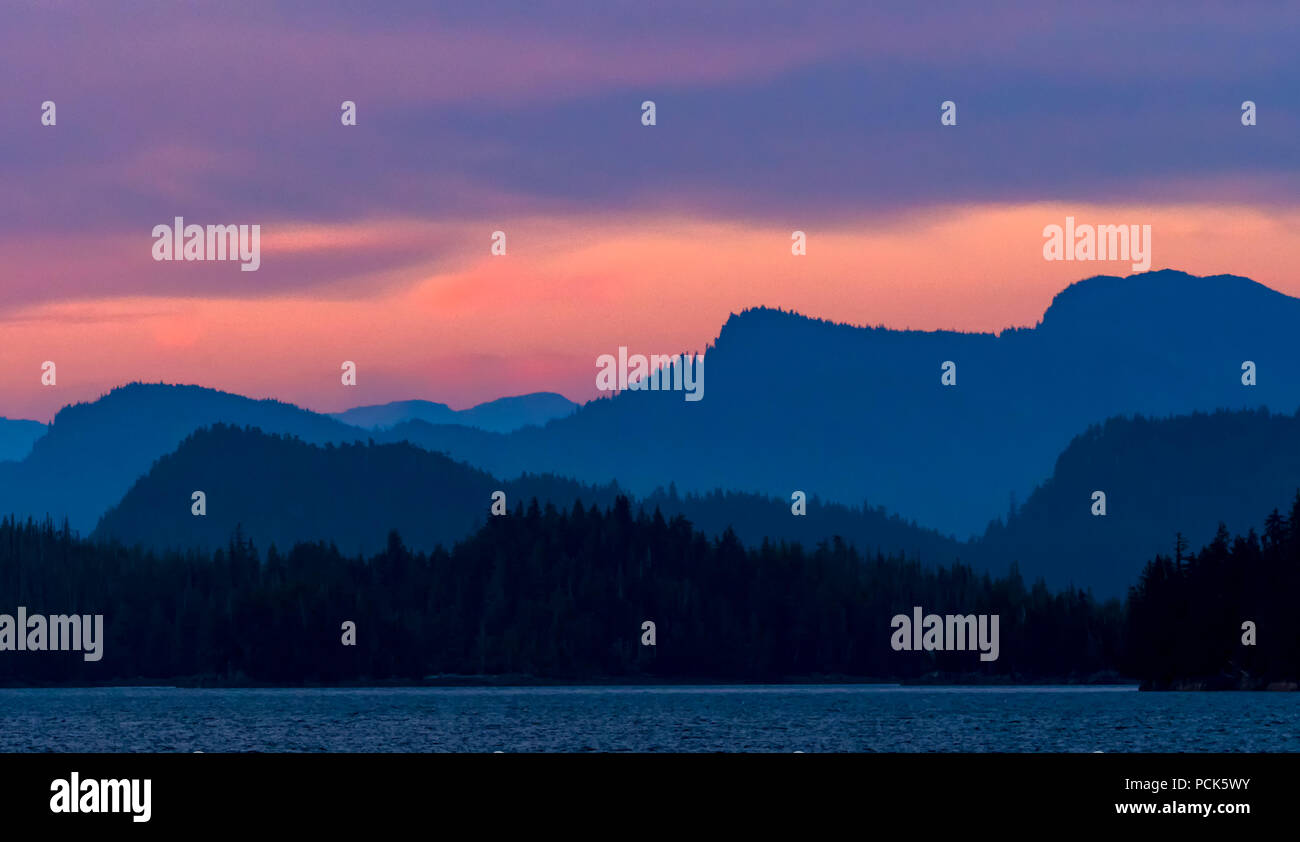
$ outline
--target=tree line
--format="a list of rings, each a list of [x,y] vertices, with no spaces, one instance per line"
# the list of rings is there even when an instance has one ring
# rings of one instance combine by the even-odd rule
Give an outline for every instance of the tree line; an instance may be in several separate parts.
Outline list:
[[[991,576],[960,564],[936,568],[913,556],[864,553],[837,537],[812,545],[769,541],[748,549],[730,529],[711,538],[682,517],[636,511],[621,495],[608,507],[521,505],[451,547],[413,553],[394,530],[381,553],[351,556],[323,541],[261,551],[238,530],[217,551],[161,552],[75,537],[66,524],[0,521],[0,613],[104,614],[103,660],[87,663],[75,652],[0,652],[0,683],[34,683],[160,680],[275,683],[422,680],[431,676],[502,675],[557,679],[778,680],[812,676],[912,680],[935,674],[1010,681],[1086,680],[1123,675],[1155,682],[1240,669],[1259,675],[1294,677],[1297,624],[1281,607],[1300,568],[1295,524],[1300,512],[1271,518],[1264,537],[1217,541],[1196,555],[1154,559],[1126,600],[1097,600],[1085,591],[1026,584],[1013,565],[1006,576]],[[1000,657],[983,663],[976,652],[893,651],[890,619],[916,607],[933,614],[999,614]],[[1245,653],[1232,627],[1248,614],[1259,619],[1260,643]],[[344,623],[355,624],[355,645],[345,645]],[[654,646],[647,645],[646,622],[654,623]]]
[[[1262,536],[1251,529],[1244,535],[1231,536],[1221,522],[1213,539],[1198,552],[1190,552],[1180,534],[1176,539],[1173,556],[1160,555],[1146,565],[1127,602],[1128,638],[1134,641],[1126,668],[1158,687],[1180,686],[1190,682],[1225,688],[1257,688],[1273,682],[1295,682],[1300,676],[1300,620],[1294,604],[1300,589],[1300,491],[1285,517],[1276,509],[1266,518]]]

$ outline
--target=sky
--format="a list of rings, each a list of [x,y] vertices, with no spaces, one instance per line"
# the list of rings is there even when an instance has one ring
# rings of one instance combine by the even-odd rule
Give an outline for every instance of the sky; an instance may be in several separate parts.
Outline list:
[[[1132,273],[1130,262],[1046,262],[1043,226],[1065,222],[1152,225],[1152,268],[1245,275],[1289,294],[1300,295],[1300,67],[1295,50],[1300,10],[1295,4],[1119,3],[996,3],[730,2],[403,2],[18,2],[0,5],[0,417],[50,419],[59,408],[131,381],[193,383],[324,410],[419,397],[461,408],[506,395],[555,390],[578,402],[594,397],[595,358],[604,353],[704,351],[731,313],[763,304],[857,325],[985,331],[1035,324],[1058,291],[1084,276]],[[189,223],[261,225],[261,268],[243,273],[236,262],[155,262],[151,230],[179,215]],[[357,386],[341,385],[342,361],[357,363]],[[956,102],[957,125],[940,125],[940,104]],[[356,102],[357,126],[341,125],[342,101]],[[1256,102],[1257,126],[1241,125],[1242,101]],[[57,362],[57,385],[41,385],[41,364]],[[807,255],[790,254],[794,230],[807,233]],[[656,125],[641,125],[643,101],[656,102]],[[491,255],[492,232],[506,232],[506,254]],[[44,101],[56,103],[56,126],[41,125]]]

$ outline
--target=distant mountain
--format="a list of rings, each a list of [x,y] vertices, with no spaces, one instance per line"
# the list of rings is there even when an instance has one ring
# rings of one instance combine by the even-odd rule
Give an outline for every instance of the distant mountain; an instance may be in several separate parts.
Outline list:
[[[35,442],[30,453],[21,462],[0,462],[0,514],[67,517],[74,529],[88,533],[105,510],[119,499],[156,459],[172,451],[196,428],[218,422],[257,426],[270,432],[290,433],[310,442],[349,442],[366,436],[365,432],[328,417],[273,400],[255,400],[201,387],[135,383],[115,389],[94,402],[71,405],[58,412],[47,433]]]
[[[835,324],[766,308],[731,316],[705,357],[704,399],[690,403],[675,391],[625,391],[610,399],[593,401],[566,418],[505,434],[407,421],[387,433],[501,475],[546,471],[602,484],[613,479],[640,495],[673,481],[684,491],[724,486],[784,498],[796,489],[846,503],[869,499],[942,532],[979,535],[990,520],[1004,513],[1013,494],[1022,499],[1048,476],[1056,457],[1080,430],[1120,414],[1164,415],[1263,406],[1288,413],[1300,406],[1300,378],[1294,365],[1300,301],[1237,276],[1197,277],[1169,270],[1124,277],[1099,276],[1072,285],[1057,295],[1038,326],[988,334],[906,331]],[[941,386],[941,364],[956,362],[957,385]],[[1257,386],[1242,385],[1242,364],[1254,362]],[[661,348],[631,348],[628,353],[663,352]]]
[[[459,425],[488,431],[506,433],[529,425],[540,426],[553,419],[565,417],[577,409],[579,405],[556,393],[540,392],[494,400],[463,410],[453,410],[445,404],[421,400],[398,401],[385,404],[356,407],[340,413],[332,413],[332,417],[345,423],[370,429],[387,428],[409,421],[419,421],[435,425]]]
[[[406,421],[417,420],[435,425],[456,423],[457,412],[445,404],[422,400],[408,400],[376,405],[359,406],[339,413],[331,413],[330,417],[348,424],[369,429],[376,429],[390,427]]]
[[[503,489],[510,513],[534,498],[567,510],[577,501],[607,509],[623,491],[617,484],[595,487],[548,475],[527,475],[506,481],[406,443],[315,446],[298,439],[217,424],[191,434],[176,451],[161,458],[100,521],[94,537],[159,548],[212,550],[226,545],[237,526],[258,545],[288,547],[299,541],[332,541],[347,553],[382,551],[389,531],[396,528],[410,548],[427,551],[440,544],[448,546],[478,530],[489,516],[492,492]],[[634,504],[650,513],[657,509],[667,518],[681,513],[709,535],[721,535],[730,527],[742,541],[757,547],[765,538],[799,542],[810,548],[837,535],[864,550],[947,564],[962,557],[962,547],[951,539],[874,509],[852,509],[811,499],[804,516],[795,516],[788,501],[727,492],[680,496],[670,487]],[[206,516],[191,514],[191,494],[198,489],[206,495]]]
[[[48,425],[36,421],[0,418],[0,462],[20,460],[27,456],[36,440],[45,434]]]
[[[1010,515],[993,521],[979,539],[962,543],[874,507],[851,508],[810,497],[804,517],[792,514],[790,501],[739,492],[679,493],[674,486],[633,501],[633,507],[670,518],[680,513],[711,537],[732,529],[745,544],[756,547],[765,539],[800,543],[809,548],[838,537],[869,554],[902,555],[929,564],[963,563],[1003,576],[1014,562],[1027,581],[1045,579],[1051,587],[1090,587],[1100,596],[1120,596],[1156,554],[1173,555],[1175,535],[1182,532],[1191,548],[1207,543],[1221,520],[1235,533],[1262,529],[1259,512],[1289,509],[1300,486],[1300,413],[1288,416],[1251,410],[1154,419],[1117,416],[1078,435],[1058,458],[1053,475]],[[427,551],[473,534],[487,518],[493,490],[505,490],[510,513],[533,498],[567,511],[576,501],[605,508],[627,492],[617,484],[592,486],[550,475],[526,475],[507,481],[407,443],[314,446],[300,440],[218,425],[195,433],[151,469],[101,521],[94,536],[157,548],[211,550],[224,546],[238,525],[259,547],[325,539],[349,553],[381,551],[389,529],[397,529],[411,548]],[[190,494],[197,489],[207,493],[207,516],[190,515]],[[1092,515],[1094,491],[1105,492],[1106,515]]]
[[[299,439],[268,435],[256,430],[219,425],[194,432],[176,451],[161,458],[102,519],[94,535],[154,547],[214,549],[225,545],[237,524],[261,547],[273,542],[285,548],[299,541],[332,541],[347,552],[371,552],[383,547],[387,530],[397,528],[413,547],[429,547],[464,536],[486,519],[492,491],[501,485],[486,473],[408,444],[372,446],[358,443],[320,448]],[[205,493],[206,516],[191,514],[191,495],[195,490]]]
[[[1286,516],[1300,490],[1300,415],[1279,415],[1264,411],[1219,412],[1161,419],[1113,418],[1079,435],[1059,457],[1052,476],[1032,493],[1015,515],[990,527],[980,543],[980,558],[1004,564],[1015,560],[1026,579],[1045,578],[1050,586],[1088,585],[1105,595],[1120,594],[1156,554],[1175,556],[1175,536],[1182,532],[1190,552],[1210,542],[1220,521],[1233,533],[1263,532],[1263,516],[1276,508]],[[1105,516],[1093,515],[1093,493],[1105,493]]]
[[[50,426],[28,421],[0,421],[0,447],[11,448],[15,462],[0,461],[0,515],[67,517],[74,528],[87,534],[108,507],[121,499],[133,482],[149,470],[155,460],[175,450],[182,440],[198,428],[219,423],[256,427],[267,432],[292,435],[310,443],[342,443],[382,436],[333,418],[275,400],[257,400],[198,386],[133,383],[115,389],[97,400],[68,406],[59,412]],[[575,406],[559,395],[540,393],[486,403],[459,413],[446,408],[452,423],[481,423],[488,427],[527,422]],[[400,442],[403,436],[387,434],[383,441]]]

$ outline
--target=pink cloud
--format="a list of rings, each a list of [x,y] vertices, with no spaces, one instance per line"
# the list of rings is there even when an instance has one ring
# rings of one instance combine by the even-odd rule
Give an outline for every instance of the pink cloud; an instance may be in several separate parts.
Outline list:
[[[1241,273],[1288,294],[1300,295],[1300,284],[1289,256],[1300,252],[1300,210],[1195,205],[1123,206],[1045,203],[1013,206],[978,205],[896,219],[776,228],[672,217],[546,217],[467,223],[463,251],[437,265],[397,268],[389,278],[335,281],[337,295],[188,296],[172,294],[105,296],[88,287],[79,298],[0,311],[0,327],[6,339],[0,371],[0,414],[48,419],[61,406],[131,380],[196,383],[260,397],[273,396],[322,410],[419,396],[460,407],[512,393],[549,390],[583,401],[594,396],[594,359],[623,345],[657,354],[706,348],[730,313],[761,304],[839,321],[927,329],[986,331],[1036,323],[1056,292],[1075,280],[1095,274],[1132,274],[1129,263],[1045,262],[1042,229],[1071,215],[1081,222],[1152,225],[1153,268],[1174,267],[1198,274]],[[360,224],[340,235],[359,246],[420,235],[420,221],[396,221],[379,226]],[[281,245],[302,255],[333,251],[333,242],[319,230],[304,224]],[[489,257],[487,233],[495,224],[508,232],[507,256]],[[59,363],[59,387],[40,387],[39,365],[48,358]],[[359,363],[358,388],[342,389],[338,375],[342,360]],[[796,227],[808,232],[808,256],[790,256],[790,235]]]

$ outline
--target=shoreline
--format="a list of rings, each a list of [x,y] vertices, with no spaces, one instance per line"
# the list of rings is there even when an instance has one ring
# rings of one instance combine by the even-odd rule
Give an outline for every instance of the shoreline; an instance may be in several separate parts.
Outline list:
[[[211,677],[194,677],[49,684],[8,682],[0,683],[0,689],[91,689],[114,688],[233,689],[368,689],[405,688],[612,687],[749,687],[814,686],[837,687],[873,686],[912,687],[1128,687],[1139,689],[1140,681],[1115,677],[1102,680],[1072,680],[1066,677],[1047,679],[973,679],[969,676],[929,676],[921,679],[871,678],[840,676],[799,676],[761,680],[635,676],[601,677],[566,679],[521,675],[437,675],[418,680],[403,679],[332,682],[267,682]]]
[[[1036,687],[1088,688],[1099,687],[1130,688],[1144,692],[1300,692],[1300,682],[1244,677],[1234,680],[1223,677],[1204,679],[1178,679],[1156,683],[1107,672],[1084,677],[1066,676],[1039,678],[936,673],[915,678],[828,675],[792,676],[754,680],[712,677],[630,676],[594,676],[578,678],[565,678],[516,674],[439,674],[417,679],[352,680],[331,682],[311,681],[253,681],[242,675],[120,679],[107,681],[55,683],[0,681],[0,690],[35,689],[171,688],[176,689],[364,689],[409,688],[649,687],[752,687],[813,686],[836,687],[872,686],[957,688]]]

